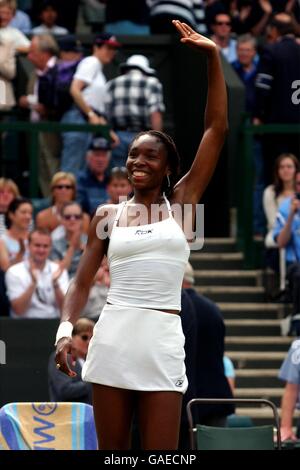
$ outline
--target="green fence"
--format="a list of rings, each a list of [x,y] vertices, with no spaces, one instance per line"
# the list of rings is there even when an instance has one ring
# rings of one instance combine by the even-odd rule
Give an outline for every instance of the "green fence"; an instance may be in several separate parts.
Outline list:
[[[237,239],[239,248],[243,251],[245,258],[245,267],[249,269],[256,267],[257,263],[257,246],[253,239],[253,204],[254,176],[253,139],[255,135],[277,134],[298,134],[300,137],[300,124],[280,124],[258,125],[252,125],[247,123],[242,126],[242,153],[239,160],[239,179],[237,205],[238,222],[237,227]]]
[[[29,136],[29,170],[30,174],[29,178],[30,184],[30,197],[34,198],[38,197],[39,192],[38,181],[38,166],[39,144],[39,132],[52,132],[57,133],[74,131],[100,133],[107,138],[110,139],[108,126],[87,124],[61,124],[57,122],[50,122],[46,121],[42,122],[34,123],[23,121],[15,121],[13,122],[0,122],[0,133],[4,131],[21,132],[26,132]]]

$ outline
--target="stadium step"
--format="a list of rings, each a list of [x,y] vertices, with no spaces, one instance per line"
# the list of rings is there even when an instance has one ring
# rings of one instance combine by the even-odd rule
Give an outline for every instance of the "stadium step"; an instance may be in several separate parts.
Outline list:
[[[236,386],[236,391],[240,390],[240,388],[252,388],[256,387],[260,388],[269,387],[282,388],[283,383],[278,377],[278,369],[237,369],[236,372],[235,382]]]
[[[226,334],[225,343],[227,349],[231,349],[233,351],[260,351],[264,352],[269,351],[281,351],[286,352],[290,345],[293,338],[288,337],[272,336],[227,336]]]
[[[282,395],[282,389],[273,387],[274,388],[264,387],[254,387],[250,388],[237,388],[235,391],[235,398],[242,398],[267,399],[273,401],[277,407],[280,406]]]
[[[234,302],[263,302],[265,296],[265,292],[263,287],[251,286],[213,286],[200,286],[196,288],[197,292],[207,297],[216,302],[227,302],[225,301]]]
[[[202,253],[217,253],[236,252],[237,250],[237,244],[235,239],[233,238],[205,238],[204,241],[203,247],[201,250]]]
[[[230,351],[225,352],[231,360],[232,359],[237,369],[246,368],[246,367],[251,369],[256,368],[258,369],[275,368],[278,370],[280,366],[286,355],[286,352],[282,351]]]
[[[280,335],[280,320],[274,319],[270,319],[266,320],[262,319],[233,319],[235,320],[229,319],[231,320],[225,320],[226,330],[226,335],[239,335],[244,336],[249,335],[253,336],[256,335],[271,336]]]
[[[262,272],[259,270],[231,270],[227,271],[223,270],[195,270],[195,274],[196,282],[201,286],[213,285],[216,286],[261,286],[262,278]]]
[[[243,254],[239,252],[235,253],[197,253],[192,252],[190,259],[191,264],[193,265],[194,269],[202,270],[207,269],[205,270],[212,269],[210,270],[222,269],[227,270],[231,269],[235,270],[239,270],[243,268]]]
[[[217,304],[222,312],[225,319],[235,318],[246,319],[250,318],[255,319],[273,319],[282,318],[284,315],[284,306],[281,304],[256,303],[242,302],[243,303],[238,302],[234,303],[230,302],[218,302]]]

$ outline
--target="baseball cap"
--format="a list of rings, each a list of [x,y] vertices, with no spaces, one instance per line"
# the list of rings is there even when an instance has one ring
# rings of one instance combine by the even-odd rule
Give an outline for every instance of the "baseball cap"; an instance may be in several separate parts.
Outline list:
[[[101,136],[95,136],[92,140],[89,146],[89,150],[109,150],[111,149],[111,145],[109,141],[105,138]]]
[[[95,45],[100,46],[105,44],[116,48],[121,47],[121,43],[117,41],[116,37],[113,35],[109,33],[100,33],[102,34],[98,34],[95,39],[94,42]]]
[[[142,55],[136,54],[131,56],[130,56],[125,63],[120,63],[120,68],[121,72],[124,72],[130,69],[138,69],[140,70],[144,73],[148,75],[155,75],[155,70],[149,66],[149,61],[147,57],[146,57]]]

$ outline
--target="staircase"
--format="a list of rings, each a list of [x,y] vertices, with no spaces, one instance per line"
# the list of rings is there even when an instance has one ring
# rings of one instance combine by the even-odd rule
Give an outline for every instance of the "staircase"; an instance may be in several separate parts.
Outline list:
[[[291,337],[282,337],[280,331],[280,320],[283,316],[283,304],[266,303],[261,270],[243,270],[243,254],[237,251],[235,239],[206,239],[204,247],[200,252],[192,252],[190,261],[195,271],[195,289],[217,303],[223,314],[226,327],[226,355],[233,361],[236,371],[236,383],[235,398],[261,398],[270,399],[279,407],[283,391],[284,383],[277,378],[278,371],[292,341]],[[240,407],[236,409],[236,414],[251,416],[256,424],[266,424],[273,423],[272,412],[268,407],[259,408],[251,407]]]

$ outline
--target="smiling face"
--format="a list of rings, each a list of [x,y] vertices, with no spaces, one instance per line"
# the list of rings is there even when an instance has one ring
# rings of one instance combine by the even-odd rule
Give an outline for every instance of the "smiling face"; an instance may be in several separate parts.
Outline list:
[[[9,212],[9,215],[11,222],[12,227],[14,227],[20,230],[28,230],[32,219],[32,214],[33,212],[32,205],[28,203],[21,203],[15,212]]]
[[[52,195],[54,203],[62,204],[73,200],[75,191],[74,185],[72,181],[71,181],[67,178],[63,178],[58,180],[52,188]]]
[[[161,186],[166,175],[170,173],[167,157],[167,152],[164,144],[156,137],[148,134],[144,134],[134,140],[131,146],[126,164],[129,176],[129,179],[135,189],[153,189]]]

